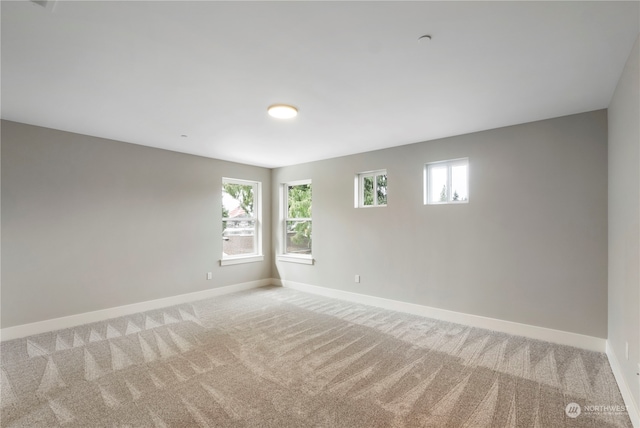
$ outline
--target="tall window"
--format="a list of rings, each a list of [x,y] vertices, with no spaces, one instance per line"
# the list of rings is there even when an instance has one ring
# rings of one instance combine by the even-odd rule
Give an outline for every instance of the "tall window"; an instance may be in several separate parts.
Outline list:
[[[310,259],[312,252],[312,186],[310,180],[291,183],[284,184],[284,234],[284,255],[291,256],[301,256],[299,257]]]
[[[468,158],[425,164],[425,200],[424,204],[435,204],[464,203],[468,202],[469,197]]]
[[[222,234],[223,246],[222,265],[253,261],[258,261],[263,259],[261,248],[261,227],[260,220],[261,186],[260,182],[223,178],[222,183]]]
[[[379,170],[363,173],[359,173],[356,178],[356,207],[362,207],[387,206],[387,174],[386,170]]]

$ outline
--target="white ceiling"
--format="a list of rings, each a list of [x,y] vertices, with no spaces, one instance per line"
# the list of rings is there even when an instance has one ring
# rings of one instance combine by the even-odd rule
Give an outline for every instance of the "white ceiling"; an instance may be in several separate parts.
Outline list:
[[[1,6],[2,80],[2,115],[4,119],[254,165],[275,167],[389,147],[598,109],[606,108],[639,30],[639,2],[184,2],[61,2],[43,7],[30,2],[1,2]],[[289,103],[299,107],[300,115],[291,121],[272,120],[265,111],[272,103]],[[424,33],[434,37],[427,45],[416,41]]]

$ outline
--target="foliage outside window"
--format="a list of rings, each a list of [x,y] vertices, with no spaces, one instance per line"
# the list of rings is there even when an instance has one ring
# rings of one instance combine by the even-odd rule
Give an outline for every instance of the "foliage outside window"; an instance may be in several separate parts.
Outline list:
[[[425,164],[425,204],[436,204],[467,203],[469,198],[468,159],[461,159]]]
[[[387,206],[387,174],[386,170],[375,171],[357,174],[356,192],[357,194],[357,206],[360,207],[383,206]]]
[[[222,229],[223,251],[222,259],[245,258],[251,256],[257,256],[261,254],[260,223],[259,209],[260,207],[260,182],[223,178],[222,187]]]
[[[310,180],[304,182],[284,184],[285,197],[284,218],[284,254],[291,255],[310,256],[312,252],[312,188]]]

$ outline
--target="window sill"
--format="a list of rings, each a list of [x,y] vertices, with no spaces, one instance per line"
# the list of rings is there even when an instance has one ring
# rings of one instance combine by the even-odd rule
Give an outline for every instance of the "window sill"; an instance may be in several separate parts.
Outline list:
[[[220,266],[223,266],[239,264],[255,262],[260,262],[264,260],[264,255],[253,255],[251,256],[242,256],[234,258],[229,258],[220,260]]]
[[[428,202],[423,205],[452,205],[467,204],[470,202],[467,200],[463,200],[465,201],[458,201],[438,202]]]
[[[315,264],[314,263],[314,259],[310,256],[304,256],[284,255],[278,255],[277,257],[277,261],[295,263],[311,265]]]

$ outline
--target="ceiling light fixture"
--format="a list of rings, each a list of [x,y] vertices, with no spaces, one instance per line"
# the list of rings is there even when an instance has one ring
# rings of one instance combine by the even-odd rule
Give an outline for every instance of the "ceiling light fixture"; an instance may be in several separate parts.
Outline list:
[[[297,108],[289,105],[279,104],[271,105],[268,109],[268,114],[274,118],[283,119],[289,119],[297,116],[298,112]]]
[[[418,41],[421,43],[426,43],[431,41],[432,40],[432,36],[430,35],[424,35],[420,37],[419,36]]]

